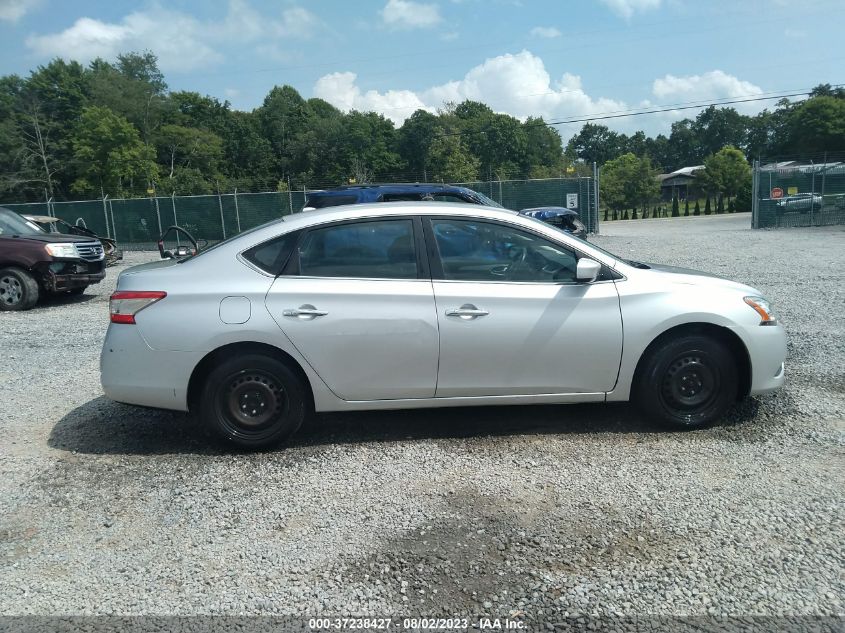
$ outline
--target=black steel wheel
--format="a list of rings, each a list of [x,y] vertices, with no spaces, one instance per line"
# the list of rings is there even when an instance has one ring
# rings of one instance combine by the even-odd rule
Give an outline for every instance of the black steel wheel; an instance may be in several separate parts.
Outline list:
[[[13,267],[0,269],[0,310],[11,311],[25,310],[31,308],[37,303],[39,296],[39,287],[37,282],[27,271]]]
[[[737,398],[738,376],[735,361],[731,352],[723,342],[703,335],[688,335],[666,341],[650,352],[645,359],[635,380],[633,396],[647,415],[665,424],[686,429],[703,427],[721,418]]]
[[[260,354],[246,354],[225,361],[213,369],[207,377],[199,409],[202,419],[216,435],[225,441],[249,449],[262,449],[278,444],[291,436],[301,425],[306,414],[306,392],[298,376],[279,360]]]

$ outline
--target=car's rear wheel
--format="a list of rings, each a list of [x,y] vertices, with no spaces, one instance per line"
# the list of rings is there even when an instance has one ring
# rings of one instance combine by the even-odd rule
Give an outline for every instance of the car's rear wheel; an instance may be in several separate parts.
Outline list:
[[[39,287],[37,281],[27,271],[13,267],[0,269],[0,310],[12,311],[29,309],[37,303],[39,296]]]
[[[699,428],[712,423],[722,417],[736,400],[738,387],[738,375],[733,355],[725,344],[713,338],[701,335],[685,335],[664,342],[651,351],[645,359],[636,381],[634,396],[640,406],[649,417],[669,426],[686,429]]]
[[[305,388],[298,376],[279,360],[262,354],[245,354],[225,361],[213,369],[206,378],[199,410],[203,421],[213,433],[226,442],[247,449],[263,449],[279,444],[295,433],[303,422],[307,412]]]

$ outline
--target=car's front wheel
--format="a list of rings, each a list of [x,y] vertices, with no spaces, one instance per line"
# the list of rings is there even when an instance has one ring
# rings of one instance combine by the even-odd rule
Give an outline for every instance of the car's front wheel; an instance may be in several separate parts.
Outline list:
[[[25,270],[13,267],[0,269],[0,310],[11,311],[26,310],[32,307],[37,303],[39,296],[39,287],[37,281]]]
[[[206,379],[199,410],[202,419],[212,432],[226,442],[243,448],[256,450],[270,447],[285,441],[298,430],[305,418],[307,411],[306,390],[298,376],[279,360],[262,354],[244,354],[224,361],[212,370]]]
[[[721,418],[736,400],[738,377],[735,361],[730,349],[722,342],[714,338],[701,335],[684,335],[664,342],[648,353],[637,377],[633,396],[643,410],[649,417],[669,426],[686,429],[703,427]]]

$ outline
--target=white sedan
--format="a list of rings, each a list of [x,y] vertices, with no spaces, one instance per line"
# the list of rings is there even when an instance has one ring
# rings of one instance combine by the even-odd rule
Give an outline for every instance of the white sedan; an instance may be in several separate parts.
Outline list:
[[[193,412],[223,440],[247,448],[262,448],[288,439],[313,412],[478,405],[636,401],[648,416],[677,428],[697,428],[719,419],[737,399],[778,389],[783,384],[786,334],[760,291],[726,279],[689,270],[626,261],[543,222],[505,210],[480,206],[413,202],[335,207],[286,217],[238,235],[195,255],[132,267],[121,274],[110,303],[111,321],[101,355],[102,384],[107,396],[119,402]]]

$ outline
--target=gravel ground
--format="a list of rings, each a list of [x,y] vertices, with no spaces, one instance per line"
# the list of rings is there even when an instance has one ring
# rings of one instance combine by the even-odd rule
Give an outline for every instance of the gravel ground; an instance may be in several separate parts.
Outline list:
[[[107,301],[119,268],[82,298],[56,300],[24,314],[0,314],[1,381],[0,410],[0,614],[160,614],[457,615],[523,616],[549,626],[574,615],[843,615],[845,608],[844,495],[845,367],[845,230],[841,227],[751,232],[746,215],[609,223],[595,242],[621,255],[711,271],[759,287],[772,299],[789,332],[788,383],[781,393],[741,402],[722,425],[689,433],[663,432],[626,405],[576,405],[321,415],[286,449],[260,454],[224,454],[185,415],[117,405],[101,396],[97,357],[107,322]],[[129,253],[127,263],[149,260],[151,254]]]

